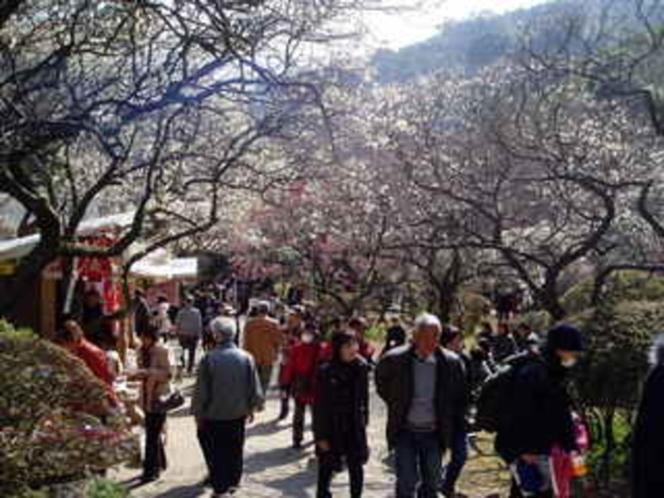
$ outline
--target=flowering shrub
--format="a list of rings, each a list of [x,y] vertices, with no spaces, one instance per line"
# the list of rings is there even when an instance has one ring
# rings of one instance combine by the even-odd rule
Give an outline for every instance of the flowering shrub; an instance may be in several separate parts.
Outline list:
[[[39,338],[27,331],[15,331],[3,324],[0,328],[0,496],[11,496],[28,487],[34,487],[81,477],[90,472],[99,471],[131,459],[138,450],[138,443],[129,430],[124,418],[109,402],[107,387],[92,374],[84,363],[53,343]]]

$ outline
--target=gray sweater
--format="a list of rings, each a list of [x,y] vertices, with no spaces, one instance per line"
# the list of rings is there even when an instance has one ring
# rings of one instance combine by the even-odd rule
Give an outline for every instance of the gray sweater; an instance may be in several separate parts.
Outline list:
[[[201,313],[196,307],[183,307],[178,313],[176,317],[176,330],[178,335],[188,337],[197,338],[201,336],[203,327]]]
[[[207,354],[200,363],[198,370],[197,381],[192,402],[192,412],[197,418],[215,421],[225,421],[243,418],[263,406],[264,398],[253,356],[238,348],[234,343],[230,342],[221,345]]]

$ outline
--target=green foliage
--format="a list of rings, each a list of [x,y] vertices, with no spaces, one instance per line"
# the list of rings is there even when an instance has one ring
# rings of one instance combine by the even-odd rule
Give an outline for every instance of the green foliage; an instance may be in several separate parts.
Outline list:
[[[638,404],[642,384],[649,368],[647,354],[653,339],[664,323],[664,307],[660,302],[637,301],[626,301],[615,304],[609,299],[599,308],[576,315],[571,321],[579,325],[586,333],[588,344],[588,355],[578,374],[576,385],[578,397],[586,417],[590,422],[593,445],[593,452],[591,456],[591,467],[599,485],[607,488],[613,479],[625,479],[632,415]]]
[[[128,498],[129,494],[125,488],[119,484],[105,479],[94,479],[88,487],[87,496],[89,498]]]
[[[580,325],[587,335],[589,353],[584,367],[580,373],[579,390],[583,400],[590,406],[634,408],[638,401],[640,387],[648,370],[647,352],[654,336],[660,331],[664,323],[664,306],[659,302],[625,301],[613,306],[610,301],[600,308],[577,315],[571,321]]]
[[[525,313],[519,317],[519,323],[524,323],[530,326],[533,330],[541,332],[549,329],[553,322],[551,315],[545,310],[541,310],[539,311],[532,311]]]
[[[611,419],[611,438],[606,437],[608,428],[603,420],[601,420],[602,414],[598,413],[596,417],[589,417],[591,434],[593,435],[593,443],[588,458],[588,463],[591,474],[597,478],[603,477],[608,481],[624,479],[630,454],[630,444],[632,428],[630,411],[619,411]],[[612,440],[611,447],[607,447],[609,438]]]
[[[607,282],[607,292],[603,299],[607,299],[613,302],[634,301],[659,301],[664,302],[664,277],[651,275],[645,272],[631,271],[615,272]],[[571,314],[577,314],[590,307],[593,288],[593,279],[586,279],[570,289],[562,299],[563,307]]]
[[[486,319],[492,307],[492,305],[490,301],[480,294],[471,292],[467,292],[463,294],[462,300],[464,312],[463,317],[463,331],[465,335],[473,335],[481,322]]]
[[[387,328],[384,324],[374,324],[366,331],[365,335],[366,339],[372,342],[380,344],[384,344]]]
[[[15,329],[13,325],[5,320],[0,318],[0,340],[4,336],[10,336],[14,340],[33,340],[38,337],[31,329],[23,328],[19,329]]]
[[[136,439],[127,426],[126,421],[109,403],[107,387],[95,377],[85,364],[62,348],[25,330],[14,331],[12,326],[5,323],[0,338],[0,451],[0,496],[20,496],[31,487],[36,488],[56,482],[67,483],[86,475],[89,470],[102,470],[132,459],[138,450]]]

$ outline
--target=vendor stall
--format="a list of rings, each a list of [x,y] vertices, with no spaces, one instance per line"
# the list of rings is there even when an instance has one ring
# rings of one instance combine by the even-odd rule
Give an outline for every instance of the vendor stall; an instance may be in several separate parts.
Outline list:
[[[117,258],[73,258],[73,275],[72,284],[65,290],[61,284],[63,277],[63,261],[59,259],[50,264],[42,273],[42,278],[35,282],[30,292],[30,299],[21,299],[18,304],[16,318],[19,324],[30,327],[46,337],[52,337],[56,327],[56,318],[60,312],[84,306],[84,296],[94,290],[100,297],[100,304],[104,314],[112,313],[121,306],[121,292],[114,272],[122,261],[122,257]],[[77,234],[79,243],[92,246],[111,246],[124,230],[133,223],[134,212],[130,212],[83,221],[80,225]],[[20,260],[28,255],[39,244],[40,234],[28,236],[4,241],[0,241],[0,292],[11,292],[15,272]]]

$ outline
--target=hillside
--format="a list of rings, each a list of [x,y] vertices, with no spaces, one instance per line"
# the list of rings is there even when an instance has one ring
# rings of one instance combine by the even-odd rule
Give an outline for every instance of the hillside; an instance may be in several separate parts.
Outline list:
[[[596,18],[599,9],[606,9],[614,19],[620,17],[625,18],[632,11],[635,0],[555,0],[527,9],[523,9],[500,15],[486,15],[463,21],[449,23],[443,26],[439,34],[425,41],[396,51],[380,49],[373,57],[373,64],[376,69],[378,81],[384,83],[403,81],[444,68],[451,71],[471,75],[491,64],[516,49],[525,26],[539,26],[534,42],[539,47],[552,47],[565,34],[560,28],[561,24],[556,22],[562,16],[571,15],[580,19],[584,12]]]

